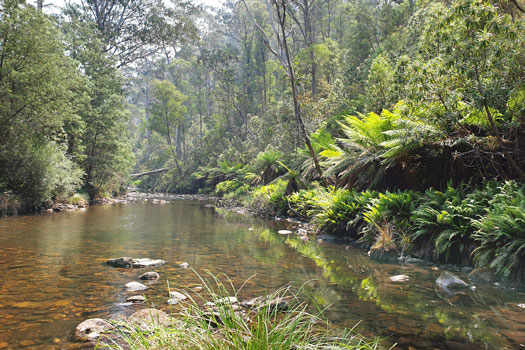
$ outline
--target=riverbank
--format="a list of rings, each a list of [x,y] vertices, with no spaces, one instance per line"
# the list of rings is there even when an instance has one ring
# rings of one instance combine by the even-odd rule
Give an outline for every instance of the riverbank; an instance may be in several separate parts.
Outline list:
[[[371,257],[398,259],[417,258],[436,263],[472,267],[476,277],[494,281],[501,280],[516,283],[522,282],[525,274],[525,240],[522,235],[525,230],[525,185],[513,181],[501,182],[490,182],[478,187],[460,186],[456,188],[450,186],[444,191],[430,189],[424,192],[408,191],[387,192],[367,191],[361,192],[317,186],[289,193],[288,181],[278,180],[267,185],[239,191],[240,186],[229,186],[230,191],[225,191],[226,186],[216,185],[224,199],[217,201],[221,205],[245,207],[254,214],[269,217],[288,217],[308,223],[311,230],[317,234],[329,234],[352,242],[367,250]]]

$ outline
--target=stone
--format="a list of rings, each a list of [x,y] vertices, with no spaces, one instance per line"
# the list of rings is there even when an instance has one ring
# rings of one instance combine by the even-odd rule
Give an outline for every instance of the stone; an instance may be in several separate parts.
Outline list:
[[[490,269],[486,268],[476,268],[469,273],[469,279],[477,283],[489,283],[493,282],[496,278],[494,274]]]
[[[239,302],[237,298],[235,297],[229,296],[231,297],[226,297],[219,299],[215,300],[214,304],[215,303],[217,305],[231,304],[235,304]]]
[[[174,323],[174,319],[169,316],[164,312],[156,309],[151,308],[147,308],[135,312],[128,318],[128,322],[144,331],[148,331],[153,328],[162,327],[168,327]]]
[[[141,268],[161,265],[165,263],[165,261],[161,259],[138,258],[124,257],[114,259],[110,259],[106,261],[107,264],[114,267],[125,268]]]
[[[284,230],[284,229],[282,230],[278,230],[278,234],[284,235],[288,235],[293,233],[293,232],[289,230]]]
[[[114,327],[111,324],[104,320],[99,318],[92,319],[88,319],[82,322],[76,326],[75,331],[75,336],[78,340],[85,341],[91,341],[91,342],[95,341],[99,338],[101,334],[108,331]]]
[[[267,308],[271,311],[285,311],[289,308],[289,304],[286,298],[281,297],[277,297],[273,298],[269,296],[260,296],[241,302],[241,306],[250,309],[258,310],[262,309]]]
[[[170,298],[167,302],[171,305],[178,304],[179,302],[184,300],[187,299],[187,296],[183,294],[176,291],[170,291],[169,294]]]
[[[406,275],[394,275],[396,276],[391,276],[389,279],[393,282],[405,282],[409,281],[409,277]]]
[[[160,276],[157,272],[151,271],[143,273],[139,277],[139,279],[144,280],[156,280],[160,278]]]
[[[127,291],[131,292],[135,291],[139,291],[148,289],[148,287],[138,282],[134,281],[128,283],[124,286],[126,287]]]
[[[127,302],[136,303],[144,303],[146,299],[145,296],[141,295],[133,295],[135,296],[131,296],[126,299]]]
[[[468,287],[468,284],[455,275],[449,272],[446,271],[441,273],[441,275],[437,278],[436,283],[440,288],[447,292],[451,292],[452,290],[459,289],[463,289]]]
[[[186,269],[189,268],[189,263],[185,262],[184,262],[180,264],[179,263],[179,267]]]
[[[203,289],[203,287],[202,286],[196,286],[192,288],[193,291],[198,293],[199,291],[200,293]]]

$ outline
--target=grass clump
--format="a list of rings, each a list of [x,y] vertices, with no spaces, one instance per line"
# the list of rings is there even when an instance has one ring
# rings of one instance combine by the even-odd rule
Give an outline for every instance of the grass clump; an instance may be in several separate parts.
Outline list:
[[[250,308],[241,306],[236,300],[239,291],[234,288],[230,280],[225,284],[213,275],[209,281],[202,280],[205,287],[202,297],[189,298],[178,307],[180,311],[173,314],[177,326],[157,327],[146,332],[125,324],[119,328],[121,341],[115,341],[111,344],[99,345],[99,348],[115,350],[130,349],[152,350],[163,349],[240,349],[253,350],[280,349],[284,350],[295,349],[330,349],[371,350],[380,348],[378,339],[368,340],[352,331],[348,331],[338,337],[333,336],[327,323],[320,315],[311,313],[307,304],[299,300],[298,293],[292,293],[291,288],[287,287],[262,298]]]

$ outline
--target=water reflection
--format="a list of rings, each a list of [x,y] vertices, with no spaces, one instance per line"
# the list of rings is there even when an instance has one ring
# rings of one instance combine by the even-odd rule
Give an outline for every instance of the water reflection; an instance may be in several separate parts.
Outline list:
[[[521,293],[494,289],[489,286],[478,286],[477,290],[449,297],[437,293],[434,282],[439,273],[428,268],[375,263],[360,251],[338,245],[312,243],[277,235],[273,224],[235,215],[220,216],[197,202],[180,201],[165,205],[140,204],[123,206],[93,207],[86,211],[43,216],[13,217],[0,220],[0,315],[0,349],[65,349],[76,346],[71,338],[73,327],[85,318],[127,315],[134,310],[119,305],[128,295],[123,288],[124,284],[137,278],[144,270],[126,270],[112,268],[104,264],[106,259],[121,256],[160,258],[168,262],[157,270],[162,278],[144,293],[151,305],[167,309],[167,281],[172,288],[192,287],[200,281],[190,270],[177,267],[180,262],[188,262],[195,270],[228,275],[238,287],[252,276],[241,292],[241,297],[249,297],[269,292],[291,281],[302,288],[310,301],[321,309],[327,308],[326,315],[340,327],[352,327],[360,320],[359,330],[370,335],[381,335],[407,349],[432,348],[516,348],[525,336],[525,321],[517,304],[525,299]],[[408,283],[393,283],[388,277],[401,273],[411,277]]]

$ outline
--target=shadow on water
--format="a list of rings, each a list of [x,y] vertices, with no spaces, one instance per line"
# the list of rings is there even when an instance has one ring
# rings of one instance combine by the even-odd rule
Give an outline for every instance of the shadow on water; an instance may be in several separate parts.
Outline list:
[[[518,305],[525,301],[525,294],[512,290],[497,289],[490,285],[477,285],[475,290],[465,290],[453,295],[445,295],[437,289],[435,281],[441,272],[431,268],[412,265],[382,264],[371,260],[361,251],[342,245],[302,241],[293,237],[280,236],[276,233],[275,224],[236,215],[220,216],[197,201],[176,201],[163,205],[140,203],[129,205],[99,206],[83,211],[44,216],[11,217],[0,220],[0,349],[70,349],[78,347],[72,340],[72,332],[76,324],[87,318],[127,316],[135,310],[135,306],[119,306],[129,295],[122,286],[136,279],[145,269],[131,270],[112,268],[103,263],[109,258],[124,256],[158,258],[166,260],[166,264],[155,269],[161,276],[160,280],[151,284],[144,294],[148,300],[147,305],[167,309],[167,280],[172,288],[191,288],[200,282],[191,271],[177,266],[186,261],[196,270],[228,275],[238,287],[248,279],[240,297],[249,297],[266,293],[291,282],[304,288],[305,294],[312,303],[327,309],[326,315],[337,327],[352,327],[360,321],[358,330],[366,335],[381,335],[391,342],[398,342],[401,349],[515,349],[525,342],[525,312]],[[401,274],[409,276],[408,282],[392,282],[389,277]]]

